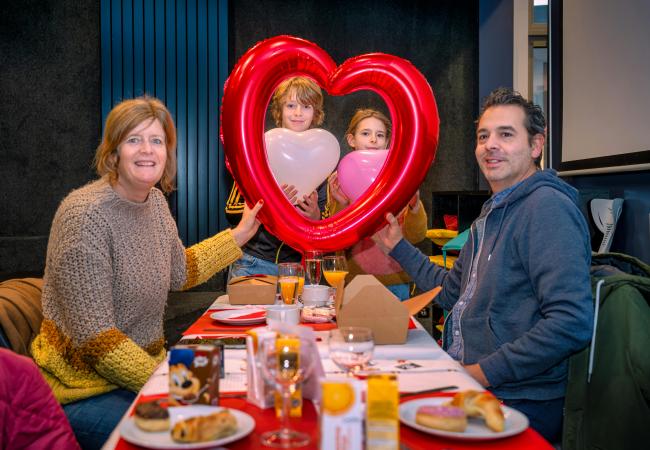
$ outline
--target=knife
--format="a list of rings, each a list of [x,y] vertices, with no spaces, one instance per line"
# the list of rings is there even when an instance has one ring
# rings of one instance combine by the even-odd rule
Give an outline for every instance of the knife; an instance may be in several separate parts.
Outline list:
[[[458,389],[458,386],[454,385],[447,385],[449,386],[444,386],[431,389],[412,392],[402,393],[400,393],[400,398],[407,396],[411,396],[425,394],[434,393],[449,390],[454,390]]]

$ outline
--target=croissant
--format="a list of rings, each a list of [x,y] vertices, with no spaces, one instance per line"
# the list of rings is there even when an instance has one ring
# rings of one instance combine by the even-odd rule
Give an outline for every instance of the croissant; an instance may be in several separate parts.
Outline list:
[[[178,442],[199,442],[210,441],[229,436],[235,433],[237,429],[237,424],[236,419],[229,410],[225,409],[215,413],[205,416],[194,417],[177,422],[171,431],[172,439]]]
[[[469,417],[481,417],[485,420],[487,427],[496,432],[500,432],[504,430],[505,420],[499,402],[494,395],[488,392],[480,392],[472,390],[458,392],[448,404],[449,405],[462,408]]]

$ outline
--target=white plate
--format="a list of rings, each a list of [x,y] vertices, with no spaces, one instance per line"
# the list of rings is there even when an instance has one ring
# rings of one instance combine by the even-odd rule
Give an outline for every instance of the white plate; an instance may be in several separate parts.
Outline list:
[[[232,325],[251,325],[263,323],[266,321],[265,310],[257,308],[251,308],[247,309],[223,310],[215,312],[210,315],[211,318],[220,322]],[[252,314],[257,314],[260,316],[255,318],[244,317]]]
[[[255,421],[251,416],[241,411],[234,409],[229,409],[235,417],[237,421],[237,432],[230,436],[224,438],[211,441],[192,443],[179,443],[172,440],[170,431],[158,432],[146,432],[137,427],[132,417],[127,418],[120,427],[120,433],[123,439],[133,444],[152,449],[200,449],[219,446],[238,440],[248,435],[255,427]],[[225,408],[217,407],[213,407],[215,412]]]
[[[468,426],[464,432],[456,432],[440,430],[423,426],[416,423],[415,418],[417,409],[421,406],[428,405],[441,405],[450,400],[450,398],[440,397],[431,397],[408,401],[401,404],[399,408],[399,414],[401,422],[420,431],[430,434],[460,440],[491,440],[504,438],[518,434],[526,430],[529,426],[529,422],[526,416],[520,412],[505,405],[501,405],[505,418],[505,424],[504,431],[500,432],[495,432],[489,429],[482,418],[468,418]]]

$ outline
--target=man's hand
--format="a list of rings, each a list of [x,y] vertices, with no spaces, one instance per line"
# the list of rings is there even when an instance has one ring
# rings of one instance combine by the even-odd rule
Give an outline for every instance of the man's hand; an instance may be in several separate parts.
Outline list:
[[[403,239],[403,235],[401,227],[396,218],[391,213],[387,213],[386,218],[388,225],[383,228],[372,236],[373,241],[381,248],[383,252],[387,254]]]
[[[256,216],[263,205],[263,200],[259,200],[257,204],[252,209],[248,207],[245,202],[242,218],[239,223],[231,232],[238,246],[243,246],[251,238],[255,235],[259,227],[260,223]]]
[[[480,384],[484,387],[489,387],[489,382],[486,377],[479,364],[477,363],[475,364],[467,365],[463,365],[463,368]]]
[[[329,190],[330,194],[342,207],[346,207],[350,204],[350,200],[343,192],[340,187],[339,181],[338,179],[337,172],[333,172],[328,179]]]
[[[308,196],[303,196],[303,199],[298,201],[297,204],[298,210],[305,216],[313,220],[321,220],[321,212],[318,203],[318,195],[316,191],[314,191]]]
[[[408,206],[411,212],[416,213],[419,209],[420,204],[419,201],[420,198],[419,193],[419,189],[414,196],[411,199],[408,204]]]

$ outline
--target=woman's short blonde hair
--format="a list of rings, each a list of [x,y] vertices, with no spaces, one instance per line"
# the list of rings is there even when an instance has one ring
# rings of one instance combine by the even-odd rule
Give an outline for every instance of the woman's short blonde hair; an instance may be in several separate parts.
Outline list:
[[[346,137],[350,135],[354,136],[361,121],[367,118],[373,117],[381,121],[385,125],[386,131],[386,144],[388,145],[390,142],[392,127],[391,121],[386,115],[379,111],[374,109],[367,108],[365,109],[358,109],[352,117],[345,134]]]
[[[95,169],[100,176],[107,175],[111,183],[115,183],[118,178],[117,170],[119,163],[118,147],[125,141],[131,131],[143,122],[157,119],[161,124],[165,133],[165,140],[167,155],[165,168],[159,183],[163,192],[168,193],[174,189],[174,179],[176,175],[176,129],[171,115],[163,103],[158,99],[146,96],[123,101],[114,107],[107,116],[102,140],[96,151],[94,162]]]
[[[304,77],[293,77],[282,82],[275,91],[272,97],[270,108],[273,119],[277,127],[282,127],[282,110],[285,102],[289,100],[291,95],[295,90],[296,98],[302,105],[311,105],[314,109],[314,114],[311,126],[320,126],[323,122],[324,118],[323,101],[323,95],[321,89],[315,82],[308,78]]]

